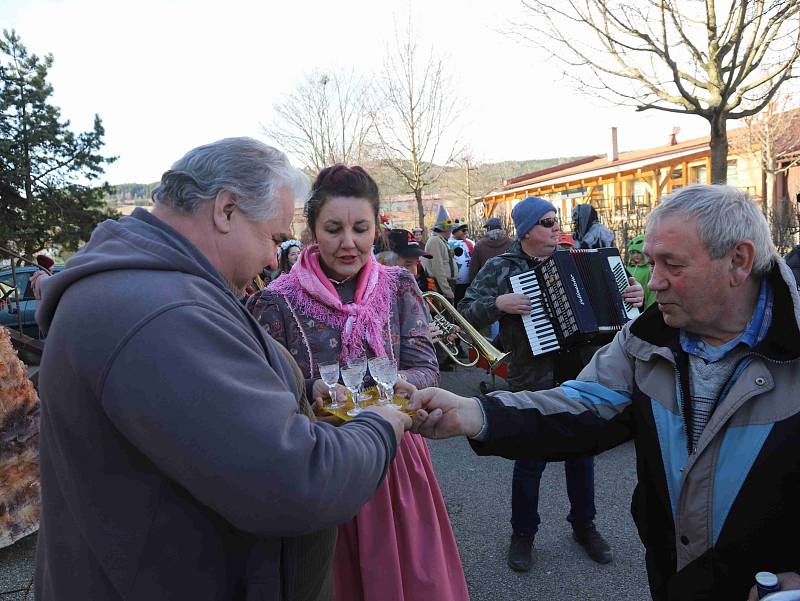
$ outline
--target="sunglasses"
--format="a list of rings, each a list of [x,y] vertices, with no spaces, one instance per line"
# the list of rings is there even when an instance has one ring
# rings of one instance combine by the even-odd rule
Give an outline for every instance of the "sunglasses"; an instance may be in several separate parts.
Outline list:
[[[537,224],[549,229],[555,226],[559,222],[559,218],[555,217],[545,218],[540,220]]]

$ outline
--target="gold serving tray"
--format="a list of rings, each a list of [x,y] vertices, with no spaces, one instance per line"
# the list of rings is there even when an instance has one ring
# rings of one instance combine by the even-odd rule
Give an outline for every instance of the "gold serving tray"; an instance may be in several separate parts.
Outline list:
[[[354,418],[346,413],[353,407],[352,396],[348,393],[348,399],[343,406],[336,409],[332,409],[327,406],[322,406],[326,412],[335,416],[345,421],[349,421]],[[362,391],[362,393],[369,393],[370,399],[361,401],[360,405],[362,409],[372,405],[378,405],[379,394],[376,387],[370,387]],[[414,415],[416,411],[407,411],[408,399],[404,397],[394,396],[393,401],[395,404],[400,405],[400,411],[404,412],[410,415]]]

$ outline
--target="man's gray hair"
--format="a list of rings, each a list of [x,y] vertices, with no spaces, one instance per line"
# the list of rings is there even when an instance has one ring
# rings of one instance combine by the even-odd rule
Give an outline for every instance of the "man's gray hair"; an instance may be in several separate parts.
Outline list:
[[[754,275],[761,275],[769,271],[778,256],[770,234],[770,228],[763,214],[745,191],[722,185],[695,184],[683,188],[665,197],[657,207],[648,216],[646,230],[650,231],[654,227],[666,216],[677,215],[690,219],[696,219],[698,238],[712,259],[720,259],[728,253],[741,241],[750,240],[756,248],[752,271]]]
[[[152,193],[152,200],[157,205],[166,206],[178,212],[190,215],[195,213],[201,205],[216,198],[217,194],[223,190],[233,194],[239,207],[248,219],[254,222],[260,222],[272,216],[277,206],[276,197],[280,190],[287,189],[296,197],[305,200],[309,189],[308,179],[301,172],[292,166],[284,153],[252,138],[240,137],[224,139],[192,149],[176,162],[162,176],[160,184]]]

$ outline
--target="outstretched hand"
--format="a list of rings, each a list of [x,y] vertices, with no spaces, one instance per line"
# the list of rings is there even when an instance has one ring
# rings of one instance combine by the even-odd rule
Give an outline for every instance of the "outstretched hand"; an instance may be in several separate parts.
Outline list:
[[[410,429],[412,425],[412,420],[408,415],[393,408],[379,405],[370,405],[364,411],[364,413],[373,412],[379,415],[391,425],[394,432],[397,445],[400,445],[403,436],[406,430]]]
[[[476,399],[461,397],[445,390],[437,388],[427,388],[413,393],[407,409],[416,410],[411,430],[428,438],[439,439],[463,435],[468,436],[474,436],[480,431],[483,425],[483,414]]]

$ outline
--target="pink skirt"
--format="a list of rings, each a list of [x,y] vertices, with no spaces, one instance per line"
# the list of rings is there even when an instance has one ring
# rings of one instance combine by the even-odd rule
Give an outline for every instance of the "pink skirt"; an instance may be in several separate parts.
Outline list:
[[[425,440],[419,435],[406,433],[385,478],[372,498],[351,521],[339,527],[333,566],[335,601],[467,601],[469,597],[458,551],[443,498],[434,473],[429,450]]]

